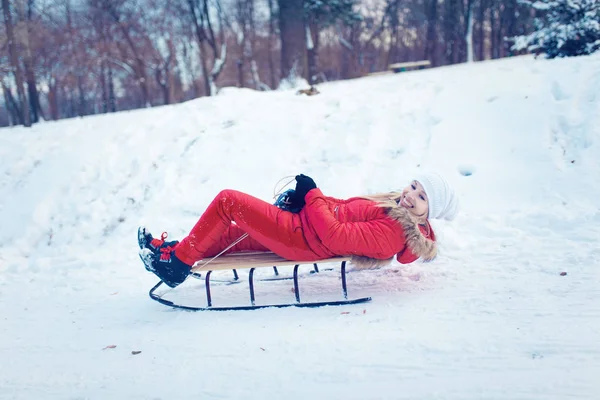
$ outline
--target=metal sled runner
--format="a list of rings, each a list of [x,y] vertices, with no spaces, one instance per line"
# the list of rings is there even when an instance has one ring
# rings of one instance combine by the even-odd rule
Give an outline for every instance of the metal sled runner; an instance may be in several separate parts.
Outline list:
[[[300,295],[298,270],[300,265],[313,264],[315,269],[310,273],[319,273],[316,261],[292,261],[284,259],[270,252],[261,252],[259,253],[236,253],[220,257],[207,265],[193,267],[193,273],[194,277],[200,277],[200,272],[207,272],[204,277],[207,303],[207,307],[195,307],[176,304],[159,296],[154,292],[163,284],[162,280],[149,291],[150,298],[162,304],[176,308],[194,311],[217,311],[240,310],[250,310],[273,307],[277,308],[288,307],[312,307],[344,305],[361,303],[370,301],[372,297],[366,297],[354,299],[348,299],[346,279],[346,263],[351,257],[341,257],[319,260],[319,263],[326,263],[337,262],[341,263],[340,268],[343,300],[318,302],[301,302]],[[255,305],[254,278],[254,272],[256,268],[273,267],[276,276],[278,273],[277,266],[290,266],[294,265],[293,274],[294,292],[296,301],[292,303],[263,305]],[[210,285],[211,272],[219,270],[233,270],[235,282],[239,279],[236,269],[250,269],[248,279],[250,302],[249,306],[213,307]],[[287,278],[273,278],[263,280],[282,280]]]

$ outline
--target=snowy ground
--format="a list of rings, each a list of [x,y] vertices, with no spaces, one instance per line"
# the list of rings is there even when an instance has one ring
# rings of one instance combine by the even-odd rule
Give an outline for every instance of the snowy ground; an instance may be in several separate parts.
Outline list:
[[[39,124],[32,129],[10,128],[0,130],[0,399],[272,399],[600,399],[600,178],[600,55],[550,61],[525,57],[332,83],[320,86],[318,97],[295,96],[294,91],[263,93],[230,88],[215,98],[203,98],[180,105]],[[348,274],[350,296],[372,295],[374,301],[361,305],[312,309],[269,309],[245,312],[196,313],[173,310],[148,299],[147,290],[158,280],[144,269],[137,255],[135,232],[139,223],[177,239],[187,233],[209,201],[219,190],[233,187],[272,202],[275,183],[284,176],[304,173],[312,177],[327,195],[343,197],[401,188],[418,168],[441,171],[461,193],[462,213],[453,223],[433,222],[441,244],[437,261]],[[304,279],[303,299],[339,297],[337,275],[327,272]],[[257,283],[258,301],[292,301],[291,282]],[[212,288],[215,305],[248,303],[245,283]],[[202,282],[190,280],[165,296],[203,306]]]

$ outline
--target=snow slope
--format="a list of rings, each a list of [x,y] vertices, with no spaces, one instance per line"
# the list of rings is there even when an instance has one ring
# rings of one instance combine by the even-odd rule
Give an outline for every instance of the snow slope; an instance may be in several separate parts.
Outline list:
[[[266,399],[600,399],[600,211],[600,55],[568,59],[536,60],[529,56],[319,85],[319,96],[296,96],[293,90],[264,93],[226,87],[217,98],[203,98],[178,105],[38,124],[31,129],[7,128],[0,131],[0,399]],[[146,292],[158,280],[144,269],[137,255],[135,232],[139,224],[178,239],[187,233],[210,200],[222,189],[234,188],[273,202],[274,186],[284,176],[304,173],[312,177],[328,196],[344,197],[402,188],[411,178],[413,171],[438,170],[454,183],[461,196],[462,212],[453,223],[432,221],[440,240],[440,256],[436,261],[348,274],[350,296],[372,296],[374,301],[362,305],[313,309],[269,309],[245,312],[196,313],[173,310],[150,300]],[[302,299],[340,298],[337,274],[324,272],[303,280]],[[258,302],[293,301],[290,282],[257,282]],[[248,304],[245,283],[212,288],[214,305]],[[190,280],[164,297],[199,305],[205,303],[201,281]]]

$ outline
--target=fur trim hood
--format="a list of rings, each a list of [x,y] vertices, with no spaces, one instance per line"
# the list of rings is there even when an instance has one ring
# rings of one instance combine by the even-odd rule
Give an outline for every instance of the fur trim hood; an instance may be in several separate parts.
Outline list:
[[[401,225],[405,235],[407,248],[415,255],[425,261],[432,261],[437,255],[437,246],[435,241],[425,237],[419,228],[418,224],[411,215],[407,209],[399,206],[391,207],[386,210],[387,215]],[[375,269],[390,264],[394,257],[385,260],[377,259],[361,256],[352,256],[352,265],[357,269]]]

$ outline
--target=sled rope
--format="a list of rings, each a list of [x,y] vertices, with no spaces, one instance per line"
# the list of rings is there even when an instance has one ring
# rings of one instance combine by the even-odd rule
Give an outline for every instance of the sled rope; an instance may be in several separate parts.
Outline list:
[[[192,271],[203,268],[205,266],[216,259],[228,250],[240,242],[247,237],[248,237],[248,233],[244,233],[244,234],[234,241],[223,250],[212,258],[204,263],[200,265],[196,266],[192,268]]]

